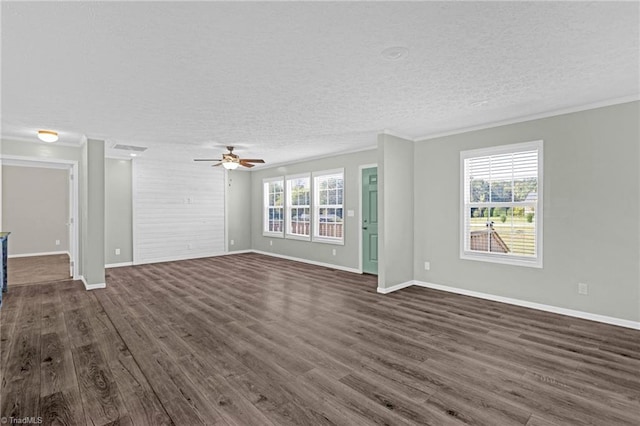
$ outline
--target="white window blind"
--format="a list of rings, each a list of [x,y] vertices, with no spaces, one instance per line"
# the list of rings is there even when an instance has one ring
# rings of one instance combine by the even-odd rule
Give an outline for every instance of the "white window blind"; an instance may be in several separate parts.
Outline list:
[[[264,205],[263,234],[273,236],[283,236],[284,228],[284,178],[279,177],[271,179],[264,180],[263,185]]]
[[[287,222],[286,226],[287,230],[286,235],[289,238],[294,238],[309,239],[311,230],[311,210],[310,187],[310,177],[308,174],[297,176],[287,177]]]
[[[542,141],[503,146],[479,150],[461,152],[462,183],[461,258],[490,261],[540,267],[542,266],[541,243],[542,229]]]
[[[343,215],[344,193],[344,171],[342,170],[323,172],[314,174],[314,241],[319,241],[341,243],[344,241],[344,228]]]

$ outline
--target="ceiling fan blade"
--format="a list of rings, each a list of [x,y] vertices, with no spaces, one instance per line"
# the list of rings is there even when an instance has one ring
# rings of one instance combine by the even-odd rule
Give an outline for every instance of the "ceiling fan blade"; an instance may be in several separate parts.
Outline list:
[[[194,159],[194,161],[222,161],[222,159]]]
[[[220,163],[212,165],[212,167],[215,167],[220,166],[224,163],[221,162]]]
[[[265,163],[264,160],[260,159],[242,159],[240,160],[246,162],[251,163]]]
[[[243,160],[240,160],[240,165],[241,165],[248,168],[254,167],[254,165],[249,163],[247,163]]]

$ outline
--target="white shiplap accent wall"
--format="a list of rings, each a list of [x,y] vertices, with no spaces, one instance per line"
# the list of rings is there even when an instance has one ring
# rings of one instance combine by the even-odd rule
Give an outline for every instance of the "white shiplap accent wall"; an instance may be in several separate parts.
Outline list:
[[[135,159],[133,163],[133,219],[134,241],[134,264],[149,263],[219,255],[225,252],[224,170],[220,168],[203,167],[199,164],[142,159]]]

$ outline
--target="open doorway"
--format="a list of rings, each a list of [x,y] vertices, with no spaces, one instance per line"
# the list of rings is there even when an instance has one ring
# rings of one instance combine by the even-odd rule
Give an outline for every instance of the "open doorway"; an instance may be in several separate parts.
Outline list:
[[[9,290],[14,286],[64,280],[78,277],[78,268],[77,207],[78,190],[75,177],[77,173],[77,163],[72,161],[32,158],[2,157],[2,229],[11,232],[9,239],[8,282]]]

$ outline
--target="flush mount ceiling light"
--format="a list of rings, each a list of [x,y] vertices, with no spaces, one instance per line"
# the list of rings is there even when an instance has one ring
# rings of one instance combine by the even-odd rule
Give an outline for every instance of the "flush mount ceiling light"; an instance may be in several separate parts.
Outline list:
[[[38,137],[41,141],[50,143],[58,141],[58,133],[54,131],[44,130],[39,130],[38,133]]]
[[[402,59],[408,56],[409,51],[406,47],[400,46],[391,47],[384,49],[381,53],[382,57],[387,60],[393,61],[397,61]]]

